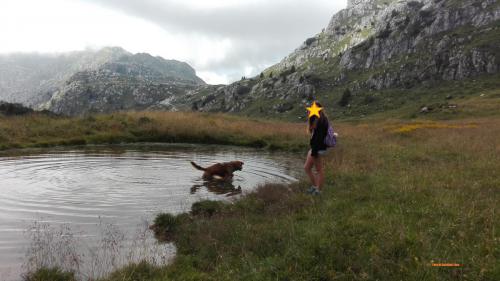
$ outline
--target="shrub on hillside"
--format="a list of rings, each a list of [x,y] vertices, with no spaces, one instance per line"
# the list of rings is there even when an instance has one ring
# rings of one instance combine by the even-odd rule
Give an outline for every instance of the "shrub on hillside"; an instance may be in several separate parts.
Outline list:
[[[346,89],[343,94],[338,104],[342,107],[345,107],[349,105],[351,101],[352,97],[352,95],[349,89]]]

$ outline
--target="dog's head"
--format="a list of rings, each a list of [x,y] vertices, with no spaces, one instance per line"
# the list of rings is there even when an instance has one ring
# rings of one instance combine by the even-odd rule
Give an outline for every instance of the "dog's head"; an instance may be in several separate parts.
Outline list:
[[[231,164],[234,170],[238,170],[241,171],[243,167],[244,163],[245,162],[238,161],[235,161],[231,162]]]

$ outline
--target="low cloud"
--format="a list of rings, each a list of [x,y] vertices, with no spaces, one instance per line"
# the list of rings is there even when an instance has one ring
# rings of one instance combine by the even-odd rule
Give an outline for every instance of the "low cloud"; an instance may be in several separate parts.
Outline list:
[[[146,52],[156,56],[188,62],[195,68],[200,76],[209,83],[226,83],[257,74],[267,67],[278,62],[300,45],[304,40],[320,32],[328,23],[333,14],[346,5],[346,0],[337,1],[333,0],[136,0],[50,0],[46,1],[32,0],[2,0],[0,4],[0,33],[3,41],[0,45],[0,54],[22,52],[57,53],[109,46],[119,46],[131,52]]]
[[[247,74],[244,70],[253,69],[252,75],[257,74],[265,67],[277,62],[301,44],[305,39],[318,33],[327,25],[332,15],[346,5],[345,1],[312,0],[308,1],[299,0],[247,1],[230,5],[210,5],[208,0],[204,2],[203,9],[197,7],[193,0],[185,2],[170,0],[82,0],[121,12],[130,16],[151,22],[168,32],[177,36],[202,37],[217,43],[228,42],[229,44],[218,57],[213,59],[209,57],[204,59],[199,56],[188,61],[201,73],[209,73],[213,77],[226,77],[229,81],[234,81]],[[212,56],[207,51],[206,56]]]

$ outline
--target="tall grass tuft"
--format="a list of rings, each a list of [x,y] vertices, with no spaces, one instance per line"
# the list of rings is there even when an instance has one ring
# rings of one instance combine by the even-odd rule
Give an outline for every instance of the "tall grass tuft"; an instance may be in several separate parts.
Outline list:
[[[26,233],[31,242],[27,250],[25,262],[23,266],[25,273],[25,280],[30,281],[85,280],[98,280],[121,268],[130,264],[146,263],[151,267],[165,266],[173,256],[175,252],[171,245],[161,245],[156,242],[150,233],[146,222],[137,227],[137,232],[126,236],[117,226],[101,221],[99,225],[99,232],[92,238],[85,238],[90,234],[76,231],[68,225],[53,225],[46,223],[34,222]]]
[[[65,272],[58,268],[41,268],[34,272],[32,272],[23,277],[23,281],[76,281],[76,279],[74,273],[70,272]]]
[[[305,147],[307,136],[301,124],[293,124],[256,119],[246,119],[241,117],[219,114],[214,115],[210,114],[171,112],[132,112],[128,113],[118,113],[111,115],[100,115],[88,117],[80,117],[68,118],[33,115],[18,117],[0,117],[0,149],[31,147],[46,147],[64,145],[108,144],[139,142],[147,142],[221,144],[258,147],[262,148],[266,147],[277,149],[299,150]]]

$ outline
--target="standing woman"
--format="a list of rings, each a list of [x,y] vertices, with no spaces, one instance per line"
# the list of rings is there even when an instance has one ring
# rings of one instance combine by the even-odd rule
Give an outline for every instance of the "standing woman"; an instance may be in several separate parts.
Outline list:
[[[311,135],[310,142],[310,146],[311,148],[308,153],[304,168],[311,181],[312,185],[308,191],[309,194],[319,195],[321,192],[325,178],[322,160],[322,156],[326,154],[328,146],[325,143],[325,139],[328,133],[329,123],[327,116],[321,109],[319,112],[319,117],[315,115],[309,117],[308,130]],[[321,104],[315,103],[317,107],[322,108]],[[312,173],[315,166],[316,174]]]

